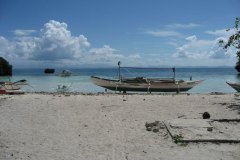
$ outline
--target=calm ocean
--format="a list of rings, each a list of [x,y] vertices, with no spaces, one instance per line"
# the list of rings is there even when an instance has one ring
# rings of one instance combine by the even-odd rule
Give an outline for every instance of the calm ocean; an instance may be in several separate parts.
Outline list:
[[[54,75],[48,75],[44,74],[44,69],[13,69],[13,75],[10,79],[11,81],[15,81],[23,79],[26,79],[31,87],[27,86],[22,89],[29,92],[39,92],[43,91],[48,92],[56,92],[56,89],[59,84],[64,85],[71,85],[70,90],[72,92],[80,92],[89,93],[104,92],[104,89],[93,84],[90,80],[90,75],[95,75],[107,77],[117,77],[117,68],[109,68],[105,69],[101,68],[102,69],[68,69],[74,74],[69,77],[61,77],[57,75],[63,70],[61,69],[56,69]],[[233,82],[240,82],[240,77],[237,73],[234,68],[176,68],[176,79],[190,80],[189,79],[191,75],[193,80],[205,80],[197,86],[190,90],[189,93],[200,93],[223,92],[229,93],[231,92],[235,92],[231,87],[226,84],[226,81]],[[143,70],[122,70],[122,76],[130,76],[134,77],[138,76],[157,77],[168,77],[173,75],[172,72],[160,71],[153,70],[149,71]],[[4,80],[3,76],[1,79]]]

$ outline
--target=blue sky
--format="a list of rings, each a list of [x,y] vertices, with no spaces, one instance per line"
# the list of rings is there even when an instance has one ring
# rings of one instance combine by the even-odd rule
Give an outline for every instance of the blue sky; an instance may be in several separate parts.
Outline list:
[[[240,0],[234,0],[148,0],[84,0],[0,0],[0,55],[9,60],[15,68],[32,66],[33,68],[50,66],[55,67],[61,66],[70,67],[98,67],[115,66],[118,60],[121,60],[124,65],[139,66],[232,66],[236,63],[235,51],[232,47],[227,52],[220,49],[217,43],[219,39],[225,39],[235,31],[233,29],[226,33],[226,28],[233,28],[235,18],[240,16]]]

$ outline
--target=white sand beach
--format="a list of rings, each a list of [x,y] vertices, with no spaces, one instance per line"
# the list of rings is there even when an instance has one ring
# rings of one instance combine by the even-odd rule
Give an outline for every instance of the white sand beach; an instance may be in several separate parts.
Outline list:
[[[22,95],[8,95],[0,96],[0,159],[13,160],[75,160],[143,160],[174,160],[178,159],[191,160],[195,159],[200,160],[205,159],[218,160],[223,159],[233,160],[240,159],[240,143],[200,143],[178,144],[174,143],[165,129],[156,133],[147,131],[145,125],[146,122],[162,121],[171,119],[182,118],[202,118],[202,113],[206,111],[210,113],[212,119],[240,119],[239,108],[240,97],[236,94],[213,95],[209,94],[151,95],[119,95],[115,94],[85,95],[72,95],[34,94],[29,93]],[[240,131],[239,124],[235,129]],[[232,108],[227,107],[232,104]]]

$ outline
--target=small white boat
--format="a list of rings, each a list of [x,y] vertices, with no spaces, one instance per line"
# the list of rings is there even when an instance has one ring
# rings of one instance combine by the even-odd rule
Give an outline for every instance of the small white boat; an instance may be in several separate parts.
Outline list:
[[[145,78],[141,77],[131,78],[121,78],[120,72],[120,68],[133,68],[135,67],[120,67],[120,62],[118,63],[119,67],[119,72],[118,70],[119,78],[117,79],[113,79],[103,78],[96,76],[91,76],[91,79],[93,83],[99,86],[110,90],[117,91],[121,91],[125,92],[129,91],[140,92],[182,92],[190,90],[192,88],[201,82],[203,81],[201,80],[191,80],[187,81],[181,80],[176,80],[175,78],[175,68],[153,68],[154,70],[159,69],[169,69],[173,71],[174,73],[174,77],[172,78],[165,79],[159,78]],[[135,68],[137,69],[152,69],[150,68]]]
[[[69,91],[69,90],[71,86],[71,84],[69,85],[62,85],[60,84],[58,85],[56,90],[58,91],[56,92],[65,92]]]
[[[71,76],[71,72],[68,70],[63,70],[59,75],[59,76],[64,77],[66,77]]]
[[[234,83],[226,82],[226,83],[238,92],[240,92],[240,83]]]

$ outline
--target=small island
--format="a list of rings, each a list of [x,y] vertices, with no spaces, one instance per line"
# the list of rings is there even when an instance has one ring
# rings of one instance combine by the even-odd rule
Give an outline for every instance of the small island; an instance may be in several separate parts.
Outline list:
[[[46,68],[44,71],[45,74],[53,74],[55,71],[55,69],[51,68]]]

